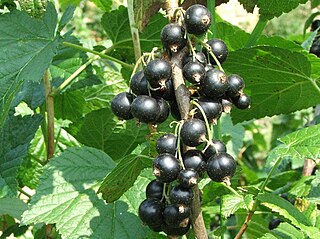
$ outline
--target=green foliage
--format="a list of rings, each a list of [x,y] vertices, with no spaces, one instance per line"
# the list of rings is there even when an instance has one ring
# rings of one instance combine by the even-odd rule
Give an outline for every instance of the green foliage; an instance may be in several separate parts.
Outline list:
[[[21,216],[24,211],[28,208],[26,203],[24,203],[21,199],[15,198],[0,198],[0,215],[4,215],[6,214],[11,216],[17,219],[21,220]]]

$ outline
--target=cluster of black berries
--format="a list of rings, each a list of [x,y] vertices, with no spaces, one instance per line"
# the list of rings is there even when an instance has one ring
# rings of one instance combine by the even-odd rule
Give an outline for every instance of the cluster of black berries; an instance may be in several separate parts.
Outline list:
[[[317,33],[317,35],[314,40],[310,49],[310,53],[314,54],[318,57],[320,57],[320,37]],[[319,31],[320,25],[320,20],[316,19],[318,20],[314,20],[311,25],[311,31]]]
[[[207,174],[213,181],[229,183],[236,170],[236,162],[232,156],[226,152],[226,145],[219,140],[211,138],[209,123],[216,123],[223,112],[230,112],[232,105],[240,109],[247,109],[250,105],[250,97],[243,93],[245,84],[242,78],[234,74],[227,77],[220,64],[226,60],[228,53],[227,45],[221,39],[213,39],[203,43],[197,40],[196,36],[205,34],[211,25],[211,16],[209,10],[204,6],[197,4],[187,9],[181,23],[169,23],[161,30],[161,38],[163,46],[166,52],[165,57],[149,60],[142,71],[135,73],[132,77],[130,83],[130,93],[124,92],[117,95],[111,103],[113,113],[121,119],[130,119],[135,118],[140,122],[156,125],[165,121],[171,112],[172,116],[178,120],[182,120],[179,111],[172,79],[172,64],[169,58],[174,54],[182,53],[187,48],[191,52],[181,58],[182,74],[190,93],[193,108],[190,112],[190,118],[178,122],[175,135],[169,133],[161,136],[156,143],[156,149],[158,154],[153,163],[153,173],[156,178],[148,184],[146,191],[146,198],[139,207],[139,216],[144,224],[148,225],[154,231],[163,231],[169,235],[183,235],[188,232],[190,225],[191,204],[194,197],[194,186],[197,185],[199,179]],[[197,51],[197,47],[204,47]]]

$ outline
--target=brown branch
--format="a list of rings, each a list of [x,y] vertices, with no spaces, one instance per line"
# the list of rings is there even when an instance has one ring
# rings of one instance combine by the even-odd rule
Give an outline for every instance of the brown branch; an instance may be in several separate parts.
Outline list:
[[[255,211],[251,210],[246,217],[244,222],[237,234],[234,239],[240,239],[246,230],[251,219],[254,213],[254,212]]]

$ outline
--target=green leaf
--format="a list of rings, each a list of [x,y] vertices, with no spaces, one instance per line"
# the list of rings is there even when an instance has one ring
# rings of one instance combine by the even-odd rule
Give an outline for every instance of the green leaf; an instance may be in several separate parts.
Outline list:
[[[27,116],[23,117],[10,115],[2,128],[0,128],[0,142],[1,140],[0,149],[0,198],[6,196],[16,196],[16,189],[17,185],[16,178],[20,164],[22,160],[26,155],[28,151],[29,145],[37,130],[42,120],[42,116],[38,115],[31,116]]]
[[[277,228],[272,230],[272,233],[268,233],[266,234],[262,237],[259,238],[261,239],[301,239],[305,238],[304,234],[300,231],[290,224],[285,222],[282,222]]]
[[[146,141],[145,137],[148,132],[145,125],[137,127],[134,120],[128,121],[120,121],[116,120],[112,112],[109,108],[104,108],[104,109],[93,111],[71,125],[67,130],[72,135],[80,142],[86,145],[100,149],[106,152],[113,160],[118,161],[130,153],[140,144]]]
[[[311,0],[311,7],[314,8],[316,8],[319,4],[320,6],[320,0]]]
[[[96,4],[96,6],[105,12],[107,12],[111,10],[112,8],[112,0],[91,0],[92,2]]]
[[[317,172],[315,177],[312,181],[311,184],[311,188],[309,193],[306,198],[308,199],[306,200],[316,203],[320,204],[320,189],[319,191],[320,185],[320,172]]]
[[[58,43],[58,38],[55,34],[57,19],[57,14],[54,8],[53,4],[48,4],[48,8],[44,15],[42,20],[37,20],[29,16],[26,12],[14,11],[8,14],[0,15],[0,52],[3,52],[0,56],[0,62],[1,66],[0,71],[0,111],[2,112],[0,116],[0,127],[2,126],[6,118],[15,95],[19,90],[23,82],[26,81],[40,82],[44,72],[49,66],[56,51]]]
[[[272,167],[279,158],[290,158],[293,163],[293,168],[296,165],[303,165],[304,159],[306,158],[315,159],[319,158],[320,154],[320,150],[318,146],[320,142],[320,125],[314,125],[294,132],[287,135],[278,140],[283,143],[278,146],[271,151],[267,159],[266,163],[267,167]]]
[[[222,195],[222,200],[221,211],[224,218],[228,218],[230,215],[234,214],[237,210],[242,209],[244,209],[249,210],[248,206],[250,203],[248,202],[253,200],[253,195],[248,195],[248,198],[244,198],[243,196],[239,195],[232,194],[228,194],[223,196]]]
[[[58,119],[67,119],[71,121],[75,121],[83,116],[83,112],[85,104],[85,100],[83,96],[80,92],[70,91],[72,92],[66,92],[62,94],[55,98],[55,106],[54,104],[55,112],[55,117]]]
[[[312,23],[316,16],[320,15],[320,11],[318,11],[316,12],[311,14],[306,21],[304,27],[303,32],[305,36],[306,32],[306,31],[309,26],[311,26]],[[320,1],[319,2],[320,4]]]
[[[293,183],[292,187],[289,191],[289,193],[297,197],[306,197],[309,193],[312,187],[311,184],[314,177],[312,176],[305,176]]]
[[[28,209],[27,204],[22,201],[21,199],[15,198],[0,198],[0,215],[5,215],[7,214],[19,220],[21,220],[21,216],[24,211]]]
[[[259,12],[262,17],[264,17],[268,19],[271,19],[275,17],[278,17],[284,13],[287,13],[296,8],[299,4],[303,4],[307,2],[307,0],[292,0],[288,1],[268,0],[258,0],[257,6],[259,7]]]
[[[75,10],[75,6],[73,5],[71,6],[69,6],[64,12],[62,16],[58,26],[58,30],[56,30],[60,33],[61,31],[67,24],[72,18]]]
[[[83,237],[96,239],[103,238],[107,235],[111,238],[143,238],[146,232],[142,230],[140,220],[133,214],[127,212],[129,206],[122,201],[107,205],[95,192],[104,176],[110,172],[115,166],[111,158],[101,151],[93,148],[83,147],[81,148],[77,147],[68,149],[59,156],[51,160],[45,169],[41,179],[41,182],[30,202],[30,209],[23,214],[23,224],[38,223],[56,224],[57,229],[63,238],[76,238]]]
[[[310,238],[315,238],[313,239],[319,238],[320,234],[320,230],[318,228],[312,227],[312,225],[308,218],[292,205],[291,203],[284,199],[279,196],[272,194],[268,193],[264,193],[264,194],[258,196],[259,201],[260,199],[261,204],[269,208],[273,211],[278,213],[285,218],[289,220],[292,224],[293,225],[297,227],[307,234]]]
[[[105,178],[98,191],[102,193],[102,197],[109,203],[113,202],[121,197],[135,182],[141,171],[145,168],[152,167],[152,159],[146,156],[142,155],[135,155],[129,154],[131,155],[126,156],[122,159],[120,161],[113,171]]]
[[[315,80],[311,76],[311,65],[305,54],[271,46],[259,46],[250,48],[238,50],[230,53],[228,59],[224,65],[228,72],[236,73],[243,77],[246,83],[246,89],[252,99],[252,105],[250,109],[246,110],[233,110],[232,113],[233,120],[236,122],[280,114],[290,113],[302,109],[310,107],[317,104],[320,100],[320,90]],[[308,101],[304,100],[308,97]]]
[[[134,62],[134,54],[133,45],[127,9],[123,6],[121,6],[116,10],[114,10],[103,15],[101,23],[106,33],[113,43],[112,49],[114,49],[112,53],[114,56],[127,62]],[[141,46],[141,50],[144,52],[150,52],[153,47],[161,47],[160,33],[163,26],[169,22],[161,13],[155,15],[151,18],[149,23],[146,29],[139,35]]]
[[[239,0],[239,1],[243,6],[246,11],[252,13],[254,9],[254,8],[257,4],[258,0]]]

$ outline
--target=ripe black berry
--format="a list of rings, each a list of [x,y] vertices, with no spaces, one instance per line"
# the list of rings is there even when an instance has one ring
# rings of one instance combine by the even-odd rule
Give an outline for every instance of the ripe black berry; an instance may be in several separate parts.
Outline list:
[[[121,119],[125,119],[126,120],[131,119],[134,117],[131,112],[132,101],[133,102],[135,98],[135,97],[133,94],[125,92],[122,92],[114,97],[111,103],[111,107],[112,111],[115,115]]]
[[[232,109],[233,104],[231,99],[221,99],[221,101],[223,112],[228,113],[230,113]]]
[[[170,225],[165,224],[162,226],[162,230],[168,235],[173,236],[182,236],[184,235],[189,231],[190,227],[190,223],[185,227],[181,227],[175,228],[177,227],[173,227]]]
[[[193,149],[195,150],[189,150],[182,155],[183,160],[185,168],[188,169],[192,169],[196,171],[199,175],[200,176],[202,176],[204,172],[205,172],[207,167],[206,164],[203,154],[198,150]]]
[[[136,73],[132,76],[130,83],[130,88],[134,94],[139,95],[148,95],[148,83],[144,75],[144,72],[142,71],[140,71]]]
[[[154,97],[160,97],[166,100],[170,101],[175,99],[175,96],[173,83],[172,79],[170,79],[166,81],[164,86],[156,89],[150,89],[151,96]]]
[[[192,61],[195,61],[200,63],[205,66],[207,64],[207,60],[205,54],[203,52],[195,51],[197,53],[194,55],[187,55],[183,58],[182,63],[183,67],[184,66],[188,63]]]
[[[131,105],[131,112],[133,116],[141,122],[147,123],[151,123],[155,122],[158,117],[160,108],[158,104],[157,100],[149,96],[144,95],[140,95],[135,98]]]
[[[199,106],[200,105],[204,112],[208,121],[211,123],[216,123],[216,122],[220,117],[222,113],[222,104],[217,100],[212,99],[205,97],[201,97],[198,102]],[[202,114],[200,110],[197,107],[196,111],[195,118],[204,119]]]
[[[153,180],[147,185],[146,190],[146,197],[149,198],[155,198],[161,200],[163,195],[163,190],[164,184],[161,182],[157,180]]]
[[[272,230],[278,227],[280,224],[281,222],[282,224],[283,220],[279,218],[275,218],[270,221],[268,226],[269,230]]]
[[[189,222],[190,210],[191,212],[190,208],[182,206],[181,207],[172,204],[169,204],[164,208],[163,215],[164,220],[166,224],[171,226],[174,227],[186,227],[188,224]],[[180,208],[181,208],[183,209],[181,210]]]
[[[206,72],[210,70],[213,70],[215,68],[210,64],[206,64],[205,67]]]
[[[190,82],[190,83],[197,84],[203,79],[206,73],[205,68],[202,64],[197,61],[190,61],[190,62],[186,64],[183,68],[183,75],[185,79],[186,80]]]
[[[206,128],[204,122],[201,120],[197,119],[193,118],[195,119],[189,119],[184,122],[181,129],[181,139],[184,144],[188,146],[194,147],[199,145],[206,140]]]
[[[158,116],[155,122],[153,122],[159,124],[164,122],[168,117],[170,113],[169,105],[168,104],[163,98],[159,97],[160,98],[156,98],[157,102],[159,106],[159,109]]]
[[[251,99],[248,95],[244,94],[239,95],[241,96],[234,98],[236,99],[232,99],[233,102],[236,107],[240,109],[246,109],[250,108],[251,100]]]
[[[311,25],[311,29],[309,30],[313,31],[316,31],[320,26],[320,20],[318,19],[317,19],[313,21]]]
[[[180,204],[187,205],[187,206],[191,205],[193,197],[194,196],[193,193],[192,189],[183,187],[184,186],[178,185],[172,188],[169,195],[170,201],[173,204],[179,205]]]
[[[210,157],[207,163],[207,172],[209,177],[214,181],[220,182],[223,181],[228,178],[231,178],[234,174],[236,170],[236,162],[232,156],[226,153],[220,153],[220,154]]]
[[[171,134],[164,134],[157,140],[156,145],[156,150],[158,153],[159,154],[168,153],[174,155],[175,155],[177,146],[177,138],[175,135]]]
[[[197,172],[193,169],[192,168],[188,168],[184,170],[181,170],[179,174],[178,179],[177,179],[181,186],[182,185],[184,187],[192,187],[197,184],[197,183],[199,176]]]
[[[153,165],[153,172],[157,179],[162,182],[164,183],[168,183],[173,181],[178,177],[180,170],[180,165],[177,159],[173,155],[166,153],[158,155],[154,160]]]
[[[185,18],[184,19],[187,31],[189,33],[197,35],[201,35],[205,33],[209,28],[211,24],[211,16],[210,12],[205,6],[197,4],[195,4],[188,8],[185,14]]]
[[[210,98],[217,99],[221,98],[224,95],[228,88],[228,82],[226,74],[224,72],[217,69],[215,69],[207,71],[206,75],[200,83],[201,89],[206,96]]]
[[[239,96],[243,89],[244,89],[245,85],[245,83],[243,79],[239,76],[235,74],[233,74],[229,76],[228,79],[229,86],[227,91],[226,94],[228,97],[233,98]]]
[[[205,159],[208,160],[209,158],[221,153],[226,153],[227,150],[225,144],[221,141],[217,139],[213,140],[211,140],[213,141],[208,144],[210,145],[206,145],[205,149],[204,154]]]
[[[144,70],[144,74],[153,89],[154,88],[165,87],[165,83],[171,76],[172,71],[171,66],[168,61],[161,59],[157,59],[150,61],[147,65]]]
[[[227,59],[228,53],[228,49],[226,45],[222,40],[218,39],[213,39],[206,42],[210,50],[216,57],[220,63],[222,63]],[[216,65],[216,63],[214,59],[209,53],[206,48],[203,48],[203,52],[208,56],[209,56],[208,60],[211,64]]]
[[[166,50],[173,52],[177,52],[181,50],[182,48],[186,46],[187,41],[186,37],[185,30],[183,27],[176,23],[170,23],[163,27],[162,31],[161,32],[161,40],[163,45]]]
[[[161,201],[160,203],[160,200],[153,198],[149,199],[147,199],[143,201],[140,205],[138,210],[139,216],[143,223],[147,224],[149,226],[154,227],[161,226],[163,223],[163,215],[162,217],[163,209],[163,205]]]
[[[171,115],[177,120],[181,120],[181,117],[179,109],[176,101],[175,100],[170,102],[170,107]]]
[[[312,44],[311,48],[310,48],[309,52],[316,55],[318,57],[320,57],[320,42],[319,38],[316,38]]]

